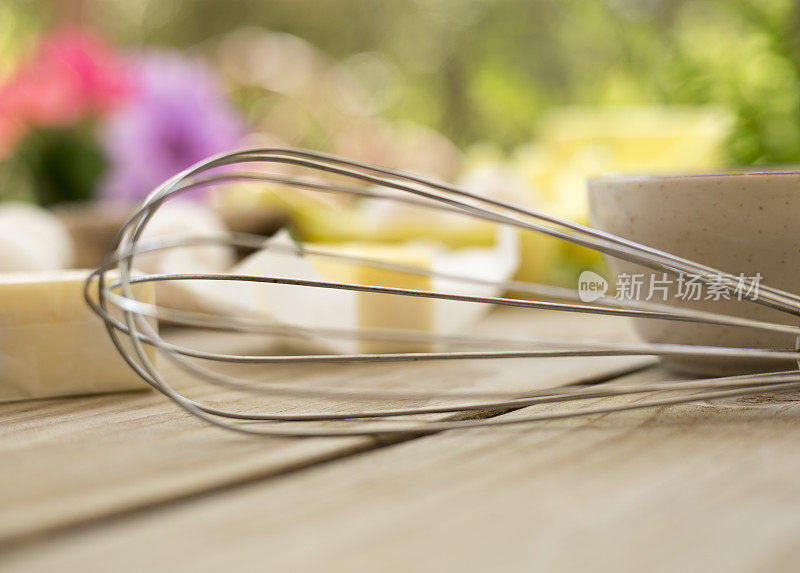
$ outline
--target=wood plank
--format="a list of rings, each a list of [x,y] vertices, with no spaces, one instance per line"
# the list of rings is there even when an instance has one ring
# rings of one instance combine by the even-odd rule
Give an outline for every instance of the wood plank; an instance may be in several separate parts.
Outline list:
[[[25,538],[107,516],[168,502],[275,475],[378,446],[376,440],[365,438],[296,440],[249,438],[215,429],[196,421],[154,392],[0,404],[0,543],[10,546]],[[270,378],[307,384],[357,385],[369,380],[378,385],[398,387],[430,380],[439,385],[464,384],[480,388],[509,389],[571,383],[629,369],[644,362],[640,359],[616,358],[588,359],[572,360],[556,359],[533,362],[520,360],[401,364],[376,366],[308,367],[276,366],[269,369]],[[491,316],[481,327],[484,332],[513,332],[567,336],[579,329],[586,336],[630,336],[626,323],[594,317],[535,312],[500,312]],[[207,388],[196,394],[210,401],[226,400],[244,408],[256,408],[265,398],[229,398],[229,392]],[[291,411],[305,404],[268,397],[269,407]],[[309,400],[310,407],[325,409],[331,405]]]
[[[735,399],[722,403],[700,403],[525,426],[441,433],[184,504],[102,524],[17,551],[4,562],[8,571],[31,572],[67,569],[102,571],[112,563],[116,571],[180,568],[193,571],[242,570],[319,571],[495,570],[624,571],[796,571],[800,550],[800,455],[800,394]],[[669,379],[660,369],[632,376],[637,381]],[[603,404],[625,403],[630,397],[601,400]],[[514,417],[537,409],[531,408],[507,414]]]

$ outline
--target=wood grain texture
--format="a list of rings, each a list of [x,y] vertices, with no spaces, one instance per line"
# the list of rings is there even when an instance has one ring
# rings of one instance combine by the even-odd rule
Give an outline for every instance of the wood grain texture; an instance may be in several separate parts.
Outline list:
[[[215,491],[238,484],[262,479],[382,445],[370,438],[290,440],[243,437],[206,426],[181,411],[154,392],[0,404],[0,544],[9,549],[24,540],[83,523]],[[621,358],[586,359],[574,360],[557,359],[453,362],[332,367],[270,367],[270,379],[313,385],[319,383],[356,386],[368,382],[382,386],[402,387],[427,382],[443,386],[458,384],[477,388],[516,389],[571,383],[628,370],[649,360]],[[626,324],[584,316],[554,315],[550,313],[501,312],[491,316],[481,327],[486,332],[515,332],[553,336],[571,336],[578,328],[587,336],[630,337]],[[243,408],[256,408],[262,399],[238,397],[233,399],[223,390],[206,388],[193,394],[213,402],[224,401]],[[326,403],[301,404],[269,397],[268,407],[289,412],[303,406],[326,409]]]
[[[700,403],[525,426],[443,433],[399,444],[287,476],[129,518],[116,520],[10,554],[5,564],[8,571],[29,572],[60,570],[102,571],[112,563],[115,571],[164,570],[213,571],[228,569],[260,571],[489,571],[796,571],[800,552],[800,455],[800,395],[785,395],[732,400],[719,404]],[[636,381],[659,380],[670,377],[658,369],[632,376]],[[628,398],[602,399],[602,404],[625,403]],[[506,415],[515,416],[536,410],[529,408]]]

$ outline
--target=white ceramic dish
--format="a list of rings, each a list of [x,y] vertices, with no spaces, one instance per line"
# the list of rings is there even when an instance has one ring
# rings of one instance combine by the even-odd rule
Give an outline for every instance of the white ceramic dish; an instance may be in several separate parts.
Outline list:
[[[761,275],[761,283],[792,292],[800,292],[800,171],[744,172],[690,175],[636,176],[609,175],[590,180],[588,186],[592,223],[597,228],[725,271],[750,277]],[[755,331],[748,329],[656,320],[636,320],[636,330],[645,341],[723,346],[794,349],[795,337]],[[652,301],[686,306],[692,308],[790,324],[800,323],[797,317],[750,302],[718,299],[705,288],[699,300],[680,297],[678,281],[674,279],[670,285],[652,284],[667,287],[666,292],[654,289]],[[797,368],[796,363],[737,359],[669,358],[664,361],[673,370],[695,374],[710,375]],[[649,294],[654,271],[607,256],[613,280],[620,284],[620,274],[643,274],[641,299]],[[663,278],[657,271],[655,279]],[[687,291],[685,282],[681,294]]]

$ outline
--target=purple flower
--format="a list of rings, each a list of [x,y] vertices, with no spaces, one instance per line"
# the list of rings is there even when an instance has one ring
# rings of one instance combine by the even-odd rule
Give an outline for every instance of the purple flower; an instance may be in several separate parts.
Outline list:
[[[138,201],[171,176],[208,156],[237,147],[244,133],[244,123],[226,98],[217,78],[202,62],[171,53],[158,52],[141,55],[134,62],[134,92],[126,105],[109,118],[104,139],[104,148],[110,163],[109,172],[101,188],[101,195],[111,200]]]

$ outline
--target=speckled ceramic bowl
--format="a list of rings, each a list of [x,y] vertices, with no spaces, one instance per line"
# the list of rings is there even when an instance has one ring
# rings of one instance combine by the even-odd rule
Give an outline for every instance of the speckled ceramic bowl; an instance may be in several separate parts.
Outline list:
[[[732,273],[752,277],[760,272],[762,284],[800,293],[800,171],[656,176],[604,176],[590,180],[588,186],[592,223],[596,228]],[[635,320],[638,333],[646,341],[708,345],[789,349],[795,347],[792,335],[779,335],[739,328],[655,320]],[[697,309],[789,324],[797,323],[797,318],[755,303],[732,300],[713,300],[714,295],[705,286],[699,300],[685,300],[679,296],[677,280],[673,280],[664,291],[654,289],[653,300]],[[796,368],[794,363],[748,359],[668,358],[663,362],[674,371],[702,375],[717,375]],[[612,257],[607,257],[613,280],[623,274],[643,274],[642,299],[648,295],[653,271]]]

